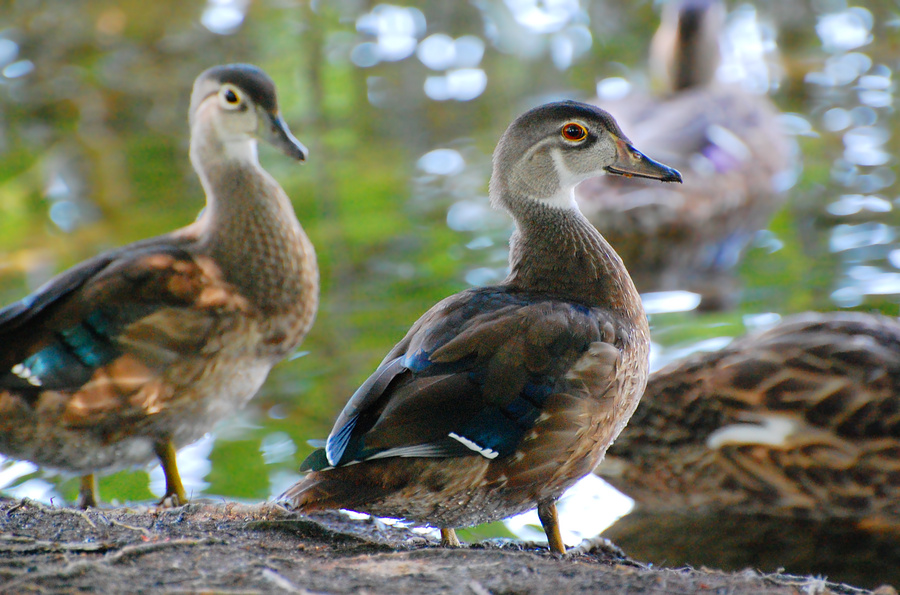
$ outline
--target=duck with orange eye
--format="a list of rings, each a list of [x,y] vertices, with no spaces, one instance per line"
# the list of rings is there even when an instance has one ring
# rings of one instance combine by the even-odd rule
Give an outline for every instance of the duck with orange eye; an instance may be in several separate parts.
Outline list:
[[[574,187],[589,176],[629,175],[680,183],[680,173],[637,152],[607,112],[580,102],[560,102],[537,107],[516,119],[501,138],[494,155],[490,192],[493,205],[510,213],[517,224],[510,242],[510,275],[499,285],[471,289],[444,299],[423,315],[347,402],[323,448],[312,453],[301,466],[310,473],[281,497],[299,510],[348,509],[440,527],[443,545],[460,545],[454,529],[501,519],[537,507],[553,553],[565,552],[554,503],[565,490],[592,470],[633,413],[648,378],[649,329],[638,293],[617,254],[580,212],[574,200]]]

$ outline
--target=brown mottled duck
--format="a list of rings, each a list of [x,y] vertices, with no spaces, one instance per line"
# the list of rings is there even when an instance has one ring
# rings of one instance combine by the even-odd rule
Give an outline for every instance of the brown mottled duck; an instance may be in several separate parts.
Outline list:
[[[251,65],[227,65],[207,69],[195,82],[190,109],[190,156],[206,194],[206,209],[197,221],[172,233],[134,243],[90,259],[49,281],[34,293],[0,311],[0,454],[81,475],[81,506],[97,505],[94,475],[160,459],[166,480],[165,505],[184,505],[188,499],[176,466],[175,450],[200,438],[219,420],[233,413],[255,395],[272,366],[296,348],[312,324],[318,301],[318,272],[315,254],[283,189],[258,163],[257,138],[265,139],[293,159],[304,161],[307,149],[293,137],[279,114],[274,83],[263,71]]]
[[[652,374],[641,403],[628,425],[596,472],[636,502],[636,511],[619,521],[604,534],[638,558],[668,564],[708,565],[732,570],[751,566],[768,570],[784,567],[794,573],[819,573],[857,583],[868,572],[868,581],[900,580],[900,463],[900,322],[881,315],[841,312],[824,314],[811,313],[790,317],[770,330],[737,339],[719,352],[696,354]]]

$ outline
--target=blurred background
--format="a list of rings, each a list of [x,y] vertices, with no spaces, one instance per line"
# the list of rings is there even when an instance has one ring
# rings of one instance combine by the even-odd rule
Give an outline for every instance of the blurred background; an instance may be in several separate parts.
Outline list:
[[[311,153],[302,167],[263,146],[260,159],[290,195],[300,220],[316,246],[322,273],[322,301],[316,324],[295,357],[278,365],[252,404],[178,457],[189,495],[259,500],[275,496],[297,479],[298,464],[312,449],[305,441],[326,436],[339,409],[415,319],[436,301],[465,287],[494,283],[504,277],[510,220],[488,208],[487,189],[493,145],[512,118],[538,103],[563,98],[590,100],[653,87],[646,56],[663,7],[652,1],[572,0],[430,0],[397,5],[353,0],[38,1],[12,0],[0,4],[0,305],[16,301],[58,272],[98,252],[190,223],[203,205],[202,191],[188,160],[187,110],[192,79],[210,65],[237,61],[258,64],[276,80],[284,118]],[[654,369],[692,351],[717,349],[739,334],[775,324],[783,315],[808,310],[855,309],[897,315],[900,296],[898,130],[893,73],[900,65],[900,10],[893,0],[848,3],[842,0],[728,2],[718,77],[750,94],[771,96],[787,148],[783,169],[772,183],[783,201],[764,231],[749,230],[747,249],[735,270],[735,298],[722,310],[699,308],[699,295],[677,288],[644,296],[652,327]],[[0,457],[0,494],[72,501],[79,481]],[[593,477],[576,491],[578,520],[562,521],[569,542],[594,535],[614,517],[587,523],[584,509],[622,515],[629,502]],[[100,479],[101,498],[106,502],[147,501],[164,489],[160,470],[120,472]],[[527,535],[528,517],[467,535]],[[638,140],[624,129],[650,157],[665,158]]]

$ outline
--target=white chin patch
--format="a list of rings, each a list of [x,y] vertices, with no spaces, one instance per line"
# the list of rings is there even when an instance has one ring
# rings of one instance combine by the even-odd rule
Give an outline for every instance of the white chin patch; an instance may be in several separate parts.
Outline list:
[[[257,140],[245,137],[235,139],[226,139],[223,144],[228,159],[245,163],[258,164],[258,155]]]
[[[574,194],[574,188],[572,187],[567,189],[563,189],[555,195],[550,197],[541,199],[542,202],[552,207],[567,210],[577,210],[578,208]]]
[[[561,150],[555,149],[552,152],[552,157],[559,182],[559,189],[554,196],[540,198],[543,203],[555,208],[570,210],[579,210],[575,199],[574,190],[577,185],[585,179],[593,176],[577,176],[567,168]]]

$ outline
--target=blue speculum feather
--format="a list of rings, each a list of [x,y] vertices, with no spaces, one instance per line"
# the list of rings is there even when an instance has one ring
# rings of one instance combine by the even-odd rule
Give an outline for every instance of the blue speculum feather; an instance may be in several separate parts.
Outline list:
[[[357,416],[350,420],[335,434],[327,439],[325,450],[327,456],[327,460],[331,465],[335,465],[339,463],[343,457],[352,434],[352,432],[356,425]]]
[[[418,373],[433,365],[429,358],[431,354],[421,349],[415,353],[406,355],[403,360],[403,365],[414,373]]]
[[[457,373],[465,370],[471,367],[473,356],[450,362],[431,362],[430,357],[432,352],[428,352],[424,350],[420,350],[413,354],[409,354],[404,357],[402,362],[405,367],[415,374],[423,376],[434,376]]]
[[[56,340],[49,346],[25,359],[22,364],[30,373],[31,377],[39,379],[41,387],[45,389],[74,389],[88,381],[96,369],[110,362],[120,355],[121,351],[110,336],[112,326],[108,318],[101,312],[97,311],[88,316],[82,323],[64,330],[56,334]]]
[[[553,390],[553,379],[544,378],[542,382],[528,383],[517,397],[504,406],[490,409],[477,418],[470,421],[457,433],[480,446],[497,452],[502,456],[507,456],[514,452],[526,431],[532,427],[540,415],[544,403]]]

